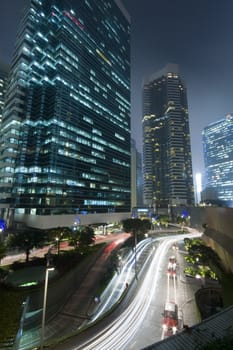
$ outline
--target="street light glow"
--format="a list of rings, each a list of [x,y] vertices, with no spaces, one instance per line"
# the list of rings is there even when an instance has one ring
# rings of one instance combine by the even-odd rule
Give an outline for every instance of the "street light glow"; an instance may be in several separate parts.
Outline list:
[[[51,266],[49,267],[50,266],[46,267],[45,279],[44,292],[43,304],[42,317],[41,337],[41,344],[40,349],[43,350],[44,339],[45,321],[46,308],[47,298],[48,279],[49,272],[50,272],[54,270],[54,267]]]

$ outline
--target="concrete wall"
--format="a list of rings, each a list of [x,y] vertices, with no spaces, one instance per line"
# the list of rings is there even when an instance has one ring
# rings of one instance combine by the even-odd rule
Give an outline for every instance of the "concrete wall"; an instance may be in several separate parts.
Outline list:
[[[74,215],[76,214],[68,215],[50,215],[44,216],[40,215],[36,215],[14,214],[14,221],[17,223],[23,223],[28,226],[41,229],[45,229],[59,227],[69,227],[74,225],[74,222],[78,220],[80,225],[85,225],[103,223],[117,223],[123,220],[131,217],[131,213],[112,213],[94,214],[80,215],[82,214]]]
[[[194,207],[191,211],[191,226],[201,230],[204,233],[203,238],[206,242],[212,249],[216,251],[222,261],[224,269],[228,272],[233,274],[233,208],[221,207]],[[201,226],[204,224],[205,227]]]

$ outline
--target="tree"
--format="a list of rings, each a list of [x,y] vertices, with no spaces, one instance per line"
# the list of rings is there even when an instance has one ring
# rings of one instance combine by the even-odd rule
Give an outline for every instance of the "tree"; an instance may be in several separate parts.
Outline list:
[[[94,243],[95,241],[95,236],[94,229],[90,226],[86,226],[80,231],[79,244],[82,246],[88,246]]]
[[[26,230],[19,231],[15,233],[10,234],[8,240],[7,245],[10,247],[21,249],[25,252],[26,258],[26,262],[28,262],[31,249],[35,247],[36,248],[42,248],[47,237],[46,232],[41,230],[29,229],[24,229]]]
[[[134,236],[135,243],[139,240],[143,239],[146,232],[150,229],[151,225],[149,220],[142,220],[138,218],[132,219],[133,218],[129,218],[122,221],[123,228],[125,232],[133,233],[132,234],[133,238]]]
[[[124,220],[123,219],[122,223],[124,231],[126,232],[135,234],[138,233],[139,229],[141,225],[141,219],[135,218],[136,219],[129,218]]]
[[[75,248],[76,249],[78,248],[79,240],[80,233],[80,229],[78,228],[79,229],[72,230],[72,231],[69,236],[68,239],[69,245]]]
[[[0,238],[0,263],[1,261],[6,255],[6,248],[4,243]]]
[[[56,227],[47,231],[48,233],[49,240],[56,244],[57,246],[57,251],[58,255],[60,251],[60,244],[61,240],[67,238],[68,240],[72,233],[73,232],[71,228],[67,227]]]
[[[219,257],[216,252],[211,249],[210,247],[206,246],[202,240],[198,239],[193,239],[185,238],[184,240],[185,244],[185,247],[188,252],[188,257],[185,257],[186,261],[192,262],[194,264],[202,265],[206,266],[207,265],[210,269],[215,274],[220,278],[222,278],[223,274],[221,263],[221,261]],[[202,267],[203,273],[205,272]],[[208,269],[208,274],[210,273]]]
[[[141,223],[140,232],[143,236],[144,236],[146,232],[148,232],[151,228],[151,224],[150,220],[146,219],[143,219]]]
[[[90,226],[80,226],[79,228],[75,230],[71,230],[71,232],[69,238],[69,245],[73,246],[76,248],[81,247],[79,248],[84,248],[94,243],[95,241],[95,236],[94,229]]]
[[[167,227],[168,227],[169,220],[170,220],[168,215],[160,215],[158,219],[158,220],[162,226]]]

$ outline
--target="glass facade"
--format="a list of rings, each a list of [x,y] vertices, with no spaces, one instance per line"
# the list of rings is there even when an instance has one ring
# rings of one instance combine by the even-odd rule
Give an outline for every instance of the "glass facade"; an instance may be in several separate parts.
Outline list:
[[[0,66],[0,125],[1,127],[2,116],[4,104],[5,98],[6,89],[7,83],[7,79],[9,71],[9,67],[1,63]]]
[[[203,141],[204,161],[206,174],[207,190],[205,195],[207,200],[212,200],[217,203],[231,207],[233,207],[233,118],[232,114],[228,114],[225,119],[212,123],[203,129],[202,135]]]
[[[10,85],[7,93],[2,125],[0,158],[1,162],[0,174],[1,202],[11,202],[18,212],[33,214],[46,214],[87,212],[130,211],[130,32],[130,24],[127,14],[119,1],[97,0],[68,1],[32,0],[25,9],[18,33],[10,76]]]
[[[194,201],[190,138],[188,111],[186,91],[184,84],[179,75],[177,65],[168,65],[165,69],[154,76],[149,83],[144,84],[143,115],[143,158],[144,204],[155,208],[160,207],[166,207],[169,205],[192,205]]]

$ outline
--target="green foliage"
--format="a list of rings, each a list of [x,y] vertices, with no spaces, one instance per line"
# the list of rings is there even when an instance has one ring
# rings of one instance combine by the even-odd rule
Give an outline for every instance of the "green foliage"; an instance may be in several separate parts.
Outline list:
[[[198,273],[199,275],[199,272],[197,268],[190,266],[189,266],[184,269],[184,273],[189,276],[195,277]]]
[[[140,228],[141,222],[142,220],[137,218],[133,219],[129,218],[127,219],[126,219],[122,221],[123,229],[124,231],[129,233],[131,232],[135,233],[133,232],[138,232],[139,230],[139,226]]]
[[[23,292],[15,291],[17,290],[7,288],[1,285],[0,292],[0,308],[1,312],[0,323],[0,344],[5,342],[10,339],[15,339],[19,326],[21,316],[22,308],[22,304],[25,299],[25,296]]]
[[[159,215],[159,217],[157,221],[159,221],[160,224],[166,227],[168,227],[168,223],[170,222],[170,219],[168,215]]]
[[[47,230],[47,232],[48,238],[51,243],[52,241],[54,245],[57,246],[57,252],[59,255],[60,251],[60,242],[65,239],[67,239],[71,236],[72,232],[72,229],[68,227],[57,227]]]
[[[197,265],[193,265],[195,266],[189,266],[184,269],[184,273],[187,275],[191,276],[196,277],[196,275],[199,275],[205,278],[217,279],[217,277],[215,273],[207,266]]]
[[[86,226],[81,230],[79,240],[79,244],[82,246],[88,246],[94,243],[95,241],[95,236],[94,229],[90,226]]]
[[[198,239],[193,239],[185,238],[184,241],[185,245],[185,249],[188,251],[188,255],[185,256],[185,260],[189,263],[193,264],[195,266],[185,269],[185,273],[187,273],[194,276],[198,274],[204,277],[215,279],[222,279],[222,270],[219,257],[210,247],[206,246],[202,240]]]
[[[131,232],[135,238],[136,235],[137,239],[138,240],[139,240],[143,239],[145,234],[151,227],[151,223],[150,221],[146,219],[142,220],[138,218],[132,219],[130,218],[122,221],[123,229],[126,232]]]
[[[59,272],[59,276],[60,275],[68,271],[78,264],[85,258],[92,255],[93,254],[100,249],[101,249],[102,245],[93,245],[95,246],[91,246],[86,249],[81,250],[79,249],[75,249],[61,252],[61,254],[57,255],[53,255],[53,264]]]
[[[192,264],[195,264],[196,261],[193,256],[188,255],[184,257],[185,261]]]
[[[80,226],[79,228],[75,230],[71,230],[71,232],[69,236],[69,245],[72,246],[81,251],[86,250],[84,249],[91,245],[95,242],[95,236],[94,229],[90,226]]]
[[[0,267],[0,280],[2,280],[8,275],[9,271],[9,270],[8,266],[4,266]]]
[[[29,260],[30,250],[35,247],[35,248],[39,248],[43,247],[44,243],[47,238],[46,232],[42,230],[28,229],[24,229],[26,230],[18,231],[9,235],[7,243],[8,247],[11,247],[20,249],[24,251],[26,256],[26,261],[28,261]]]
[[[75,248],[76,249],[77,249],[79,241],[80,231],[79,229],[75,229],[77,230],[73,230],[69,236],[68,239],[69,245]]]
[[[0,263],[1,261],[6,255],[6,248],[4,243],[0,238]]]
[[[145,238],[145,234],[151,227],[151,223],[148,219],[144,219],[134,218],[136,219],[128,218],[130,219],[123,220],[122,223],[123,230],[126,232],[131,233],[131,237],[124,243],[124,246],[128,246],[132,247],[138,242],[144,239]]]
[[[15,289],[11,287],[8,287],[4,285],[0,285],[0,310],[1,314],[0,321],[0,347],[1,349],[1,344],[10,339],[14,340],[18,330],[20,322],[20,318],[22,313],[22,304],[25,300],[28,294],[28,290],[19,289]],[[78,252],[74,250],[63,252],[59,255],[54,255],[54,260],[56,268],[59,272],[57,278],[62,278],[63,273],[67,272],[75,266],[85,259],[87,259],[97,252],[100,249],[102,249],[102,245],[95,245],[90,248],[86,253],[82,255]],[[18,268],[22,269],[31,265],[32,266],[39,264],[40,265],[46,265],[46,258],[37,258],[26,263],[26,262],[17,263]]]
[[[62,239],[69,238],[70,234],[72,233],[72,229],[68,227],[57,227],[47,230],[47,234],[48,234],[49,241],[56,241],[58,239],[60,242]]]

